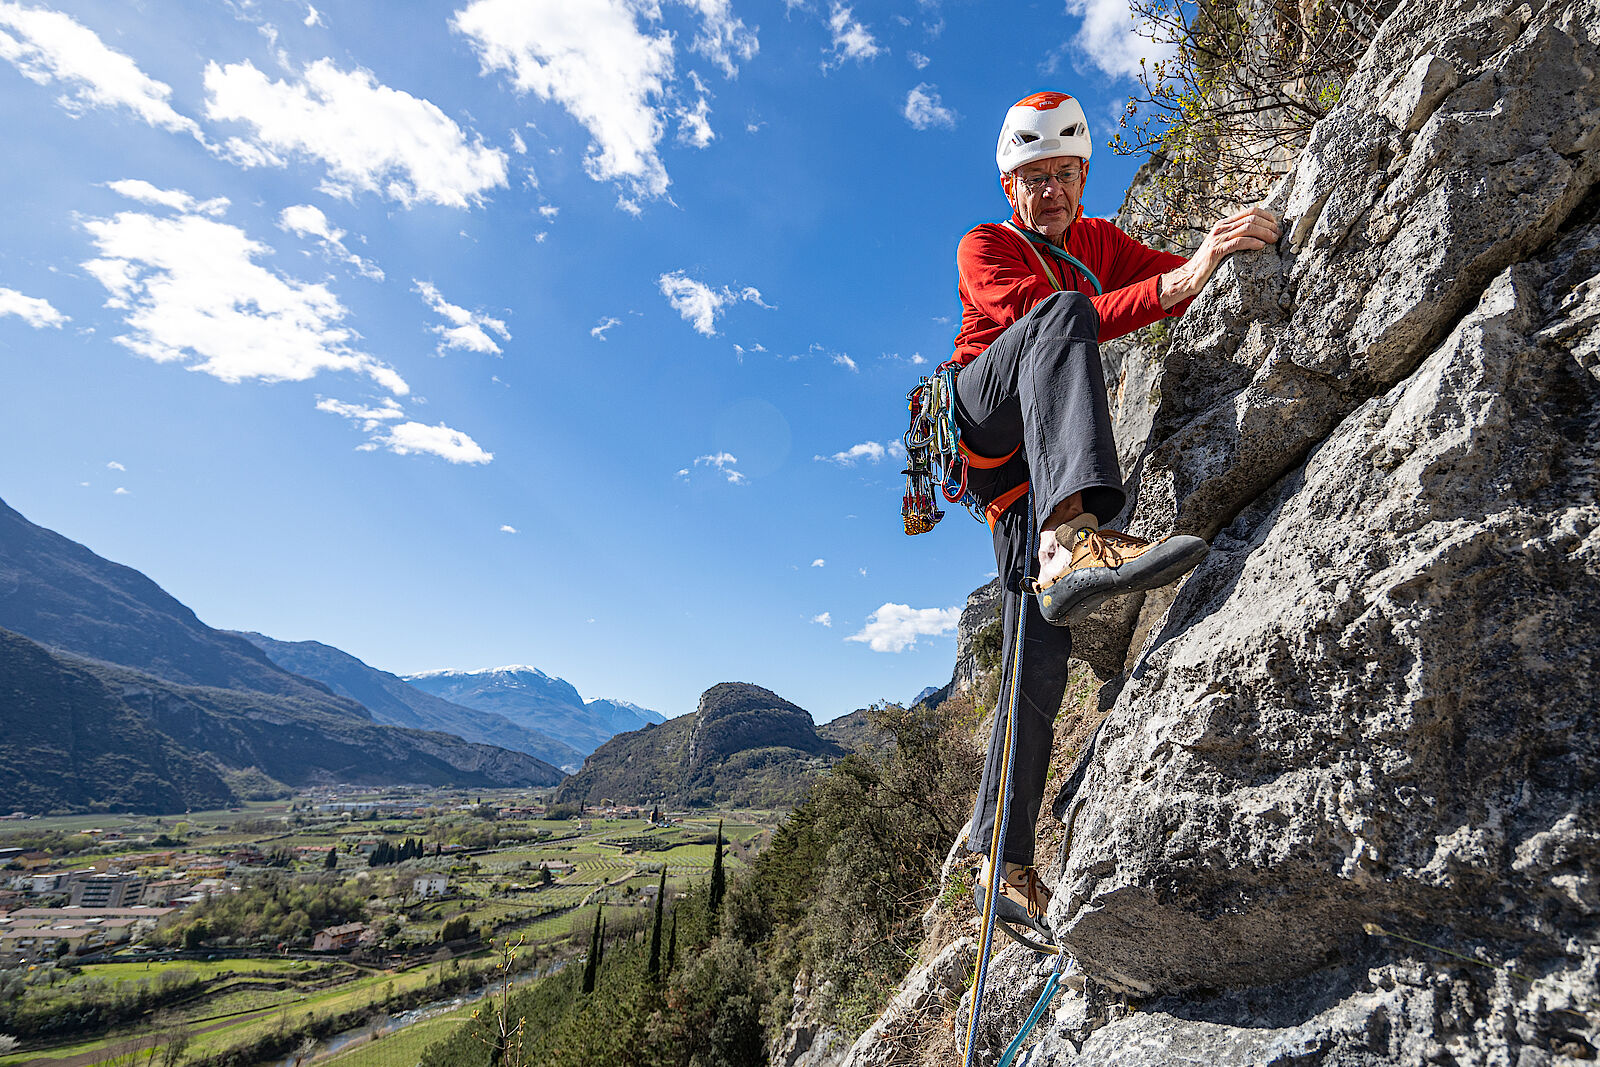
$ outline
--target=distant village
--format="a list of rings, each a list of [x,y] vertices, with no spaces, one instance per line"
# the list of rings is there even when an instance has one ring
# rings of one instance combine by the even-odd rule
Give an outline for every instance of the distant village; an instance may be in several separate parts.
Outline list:
[[[0,967],[96,954],[134,944],[167,916],[220,894],[237,893],[245,876],[283,862],[256,845],[206,849],[144,846],[167,839],[165,834],[126,835],[119,830],[94,828],[78,832],[98,841],[97,855],[85,864],[83,856],[54,856],[46,852],[0,846]],[[350,800],[335,790],[302,798],[294,809],[356,823],[365,819],[435,817],[442,811],[420,795]],[[341,853],[358,866],[386,845],[385,839],[353,829],[330,844],[299,844],[289,850],[293,859],[317,867],[333,867]],[[377,931],[356,921],[316,930],[309,946],[311,952],[339,953],[372,942]],[[589,818],[647,820],[651,826],[667,827],[681,820],[662,815],[659,807],[607,806],[582,812]],[[449,874],[427,871],[411,879],[413,900],[447,897],[452,889]],[[495,820],[538,819],[547,816],[547,805],[537,801],[494,802]],[[439,842],[425,853],[434,857],[474,852],[465,845]],[[541,864],[553,879],[572,873],[572,864],[552,859]],[[265,806],[259,814],[283,818],[291,813],[291,804]],[[480,812],[483,804],[461,803],[443,812]],[[20,811],[0,819],[20,823],[30,818]],[[588,829],[584,818],[579,817],[574,830]]]

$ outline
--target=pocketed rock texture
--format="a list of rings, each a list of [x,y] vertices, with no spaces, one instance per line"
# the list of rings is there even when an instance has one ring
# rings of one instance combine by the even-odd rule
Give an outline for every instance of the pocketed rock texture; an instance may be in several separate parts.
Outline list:
[[[1087,984],[1056,999],[1023,1063],[1056,1065],[1561,1064],[1594,1061],[1600,1041],[1600,725],[1595,719],[1600,579],[1600,151],[1600,3],[1401,2],[1269,204],[1286,218],[1281,247],[1231,258],[1159,351],[1141,345],[1127,353],[1114,406],[1123,464],[1137,495],[1125,523],[1135,533],[1195,532],[1214,539],[1212,553],[1183,585],[1127,607],[1134,642],[1090,755],[1054,797],[1066,833],[1058,856],[1040,856],[1056,892],[1049,917]],[[1007,948],[996,956],[979,1042],[990,1064],[1021,1026],[1043,974],[1027,952]],[[1116,649],[1102,626],[1093,647]]]

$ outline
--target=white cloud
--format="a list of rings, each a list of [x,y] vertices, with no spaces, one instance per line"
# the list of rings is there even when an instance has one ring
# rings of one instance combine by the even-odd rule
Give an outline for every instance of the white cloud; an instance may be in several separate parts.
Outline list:
[[[560,208],[554,205],[545,204],[538,209],[540,215],[547,219],[553,219],[559,215]]]
[[[854,360],[846,354],[842,353],[837,353],[832,358],[832,362],[836,365],[842,366],[853,372],[858,372],[858,367]]]
[[[735,485],[744,484],[748,479],[744,474],[736,469],[737,457],[725,452],[720,452],[715,454],[698,457],[693,461],[695,466],[705,466],[714,469],[723,474],[728,482]],[[682,476],[687,476],[687,471],[683,470],[678,473]]]
[[[508,342],[511,338],[505,322],[449,303],[431,283],[415,280],[413,291],[418,293],[435,313],[447,320],[447,324],[431,326],[430,330],[443,338],[435,351],[442,356],[447,349],[462,349],[478,353],[499,355],[502,350],[487,333],[492,331]]]
[[[60,81],[66,90],[57,103],[75,114],[89,108],[125,108],[150,126],[203,138],[195,122],[170,107],[171,87],[144,74],[130,57],[107,46],[98,35],[66,14],[41,8],[28,8],[16,3],[0,2],[0,57],[9,61],[25,76],[41,86]]]
[[[904,449],[897,449],[898,442],[892,442],[888,448],[876,441],[865,441],[843,451],[835,453],[830,456],[814,455],[814,461],[830,462],[843,467],[853,467],[858,461],[863,459],[875,464],[881,462],[886,455],[892,455]]]
[[[841,64],[846,60],[861,62],[874,58],[884,52],[868,29],[853,17],[852,9],[834,0],[831,6],[828,23],[833,36],[833,46],[836,65]]]
[[[313,205],[303,204],[285,207],[279,214],[279,228],[303,237],[312,237],[317,239],[325,254],[332,259],[352,265],[363,276],[376,280],[384,280],[385,273],[373,263],[350,251],[343,243],[344,231],[333,227],[325,214]]]
[[[14,315],[22,319],[26,324],[35,329],[50,327],[59,328],[71,319],[58,310],[46,299],[27,296],[13,289],[0,286],[0,317]]]
[[[668,106],[674,74],[673,36],[666,31],[647,32],[640,23],[659,18],[659,8],[624,0],[474,0],[451,19],[452,29],[468,37],[484,73],[505,72],[517,93],[533,92],[542,100],[555,101],[587,129],[592,141],[583,163],[594,180],[618,182],[630,195],[618,199],[623,210],[638,209],[635,200],[664,196],[671,181],[657,151],[664,129],[663,110]]]
[[[303,20],[303,25],[307,27],[322,26],[326,26],[321,14],[315,7],[307,4],[308,13]]]
[[[907,58],[914,68],[919,71],[924,69],[930,64],[931,60],[928,56],[916,51],[908,51]]]
[[[810,565],[813,568],[820,568],[825,567],[825,559],[819,558],[813,560]]]
[[[880,357],[881,359],[899,362],[904,362],[914,366],[926,364],[927,360],[918,353],[914,353],[909,356],[902,356],[898,353],[883,353]]]
[[[398,455],[425,454],[435,455],[452,463],[487,464],[493,459],[493,454],[482,449],[471,437],[442,423],[432,427],[412,420],[392,427],[387,432],[377,435],[370,444],[384,447]]]
[[[126,467],[122,463],[115,461],[111,461],[106,464],[107,469],[124,472],[126,471]]]
[[[484,191],[507,183],[507,155],[484,145],[476,133],[470,137],[433,103],[381,84],[366,70],[341,71],[326,57],[306,67],[300,81],[271,81],[248,61],[222,66],[212,61],[206,67],[207,117],[215,121],[240,121],[253,128],[249,139],[230,138],[224,152],[240,166],[285,166],[287,156],[300,154],[319,161],[328,169],[320,190],[347,199],[357,191],[374,192],[407,206],[422,202],[462,208],[481,203]]]
[[[716,335],[715,322],[728,305],[741,300],[771,309],[763,302],[761,293],[753,287],[746,287],[737,293],[728,287],[714,288],[688,277],[684,270],[658,276],[658,287],[674,309],[701,334],[708,337]]]
[[[119,487],[113,490],[113,495],[131,495],[129,490],[123,487]]]
[[[831,627],[832,624],[831,613],[826,611],[814,616],[811,620],[812,623],[821,625],[825,627]]]
[[[508,534],[517,534],[519,531],[514,527],[508,524],[504,524],[499,527],[499,531]]]
[[[621,320],[614,317],[605,317],[594,327],[590,330],[591,336],[598,340],[602,341],[606,340],[605,332],[621,324]]]
[[[714,140],[715,135],[709,123],[709,104],[706,96],[700,96],[694,108],[679,108],[677,112],[679,123],[678,142],[698,148],[705,148]]]
[[[1073,40],[1057,49],[1047,61],[1047,72],[1051,74],[1062,59],[1085,57],[1110,77],[1137,77],[1141,69],[1141,58],[1153,61],[1171,54],[1174,46],[1157,43],[1149,37],[1138,32],[1139,25],[1130,18],[1127,0],[1066,0],[1066,13],[1081,17],[1083,23]]]
[[[510,133],[513,149],[518,155],[525,155],[528,149],[525,141],[517,130],[512,130]]]
[[[404,418],[404,411],[393,398],[385,397],[377,407],[352,404],[329,398],[319,398],[316,406],[317,410],[337,415],[355,421],[362,421],[364,430],[369,433],[377,430],[383,422]]]
[[[954,128],[957,117],[956,113],[942,105],[942,101],[935,87],[927,83],[921,83],[908,92],[902,112],[906,120],[917,130],[926,130],[936,126]]]
[[[742,21],[733,16],[728,0],[682,0],[701,15],[702,29],[691,45],[692,49],[712,62],[730,79],[736,77],[738,69],[733,60],[748,61],[757,54],[759,47],[756,29],[747,29]]]
[[[202,202],[182,190],[166,190],[140,179],[125,179],[105,183],[106,187],[126,198],[153,205],[166,207],[180,212],[201,214],[212,217],[219,217],[225,213],[231,202],[227,197],[216,197]]]
[[[123,311],[130,333],[116,339],[133,352],[159,362],[178,362],[233,384],[245,380],[302,381],[325,371],[353,371],[371,378],[390,393],[405,395],[409,387],[391,367],[353,347],[355,333],[341,325],[347,310],[325,285],[304,283],[260,266],[255,259],[272,251],[239,228],[191,213],[170,219],[128,210],[108,219],[90,218],[83,223],[101,256],[82,264],[110,293],[106,306]]]
[[[846,638],[846,640],[866,643],[873,651],[898,653],[915,647],[917,637],[941,635],[955,630],[961,614],[961,607],[915,609],[903,604],[885,603],[869,616],[867,624],[861,631]]]

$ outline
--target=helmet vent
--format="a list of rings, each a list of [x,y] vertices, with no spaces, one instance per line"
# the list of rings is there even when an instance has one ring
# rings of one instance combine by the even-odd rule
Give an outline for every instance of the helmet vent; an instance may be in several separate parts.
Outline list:
[[[1028,131],[1019,131],[1013,137],[1013,143],[1019,146],[1040,140],[1040,135],[1036,133]]]
[[[1073,124],[1061,129],[1061,137],[1072,137],[1077,136],[1081,133],[1081,128],[1079,124]]]

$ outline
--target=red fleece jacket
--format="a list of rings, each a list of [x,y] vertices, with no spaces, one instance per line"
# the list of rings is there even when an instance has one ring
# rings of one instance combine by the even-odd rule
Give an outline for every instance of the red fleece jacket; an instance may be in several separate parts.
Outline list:
[[[963,309],[962,323],[955,342],[954,362],[965,365],[988,347],[999,334],[1056,289],[1024,238],[997,223],[980,224],[964,236],[957,249],[958,287]],[[1165,317],[1181,315],[1190,304],[1187,300],[1164,312],[1156,294],[1156,278],[1186,263],[1184,258],[1152,249],[1131,238],[1108,220],[1083,217],[1070,228],[1066,250],[1090,269],[1103,285],[1103,295],[1093,295],[1093,286],[1074,268],[1042,252],[1066,289],[1089,293],[1100,318],[1099,340],[1105,342]],[[1012,224],[1021,227],[1021,219],[1013,216]]]

